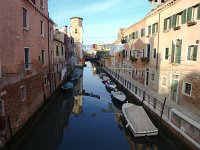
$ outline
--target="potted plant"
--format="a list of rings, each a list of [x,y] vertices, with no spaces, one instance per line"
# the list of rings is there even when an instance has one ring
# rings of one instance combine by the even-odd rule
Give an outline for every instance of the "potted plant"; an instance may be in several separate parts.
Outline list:
[[[138,59],[132,56],[130,56],[130,59],[132,62],[136,62]]]
[[[149,62],[149,58],[147,57],[141,57],[141,61],[144,63],[148,63]]]

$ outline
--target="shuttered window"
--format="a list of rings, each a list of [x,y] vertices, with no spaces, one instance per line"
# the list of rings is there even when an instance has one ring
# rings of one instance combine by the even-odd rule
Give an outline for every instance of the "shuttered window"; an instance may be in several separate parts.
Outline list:
[[[197,19],[200,19],[200,4],[199,2],[198,9]]]
[[[169,56],[169,48],[165,48],[165,60],[168,60]]]
[[[192,7],[189,7],[187,10],[187,22],[191,22],[192,20]]]
[[[187,56],[187,60],[192,61],[196,61],[197,59],[198,45],[189,45],[188,48]]]
[[[148,26],[148,35],[152,34],[151,33],[151,26],[152,25]]]
[[[186,22],[186,16],[187,10],[185,9],[182,13],[182,24],[185,24]]]
[[[135,39],[135,32],[132,32],[132,39]]]

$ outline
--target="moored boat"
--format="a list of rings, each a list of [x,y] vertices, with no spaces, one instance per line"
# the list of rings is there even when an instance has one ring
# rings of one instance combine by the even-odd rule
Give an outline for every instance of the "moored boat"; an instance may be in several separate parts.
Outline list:
[[[110,81],[110,78],[106,76],[102,76],[104,77],[102,78],[104,82],[106,82]]]
[[[126,128],[127,127],[129,127],[131,130],[135,138],[136,137],[140,137],[149,136],[158,135],[158,130],[152,122],[145,111],[142,106],[138,106],[130,103],[124,103],[122,106],[122,112],[127,122]]]
[[[65,83],[60,87],[64,90],[68,90],[73,89],[74,86],[72,82],[67,82]]]
[[[125,101],[126,97],[124,93],[120,91],[111,91],[111,97],[123,102]]]
[[[116,86],[116,84],[114,82],[110,81],[108,82],[106,82],[106,87],[112,90],[115,90]]]

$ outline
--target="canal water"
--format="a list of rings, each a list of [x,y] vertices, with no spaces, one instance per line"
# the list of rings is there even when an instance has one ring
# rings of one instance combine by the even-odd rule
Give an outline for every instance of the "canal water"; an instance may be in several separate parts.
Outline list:
[[[109,91],[108,91],[97,73],[98,69],[99,68],[89,62],[87,62],[87,67],[84,68],[83,75],[76,83],[76,90],[71,93],[62,93],[57,97],[40,117],[37,122],[21,141],[15,146],[19,150],[169,150],[173,149],[160,137],[138,140],[134,139],[130,131],[124,127],[124,123],[120,108],[121,104],[115,101],[112,101]]]

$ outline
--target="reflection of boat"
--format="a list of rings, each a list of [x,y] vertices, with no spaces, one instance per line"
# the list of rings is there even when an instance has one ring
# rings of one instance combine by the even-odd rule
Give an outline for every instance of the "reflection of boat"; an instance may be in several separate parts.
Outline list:
[[[71,78],[70,81],[75,81],[79,79],[79,77],[77,76],[75,76]]]
[[[117,85],[113,82],[109,81],[110,82],[106,82],[106,87],[110,88],[111,90],[115,90],[116,86]]]
[[[102,77],[103,81],[107,82],[110,81],[110,78],[106,76],[104,76]]]
[[[111,91],[111,97],[123,102],[125,101],[126,97],[124,93],[120,91]]]
[[[63,84],[61,88],[64,90],[68,90],[73,89],[74,86],[72,82],[67,82]]]
[[[122,101],[119,101],[115,99],[112,99],[112,102],[115,107],[120,110],[121,110],[123,103]]]
[[[127,127],[129,127],[131,130],[134,136],[134,137],[138,137],[149,136],[156,135],[158,134],[158,130],[151,121],[146,112],[145,111],[142,106],[138,106],[130,103],[126,103],[122,105],[122,111],[125,118],[127,122],[126,128]]]

